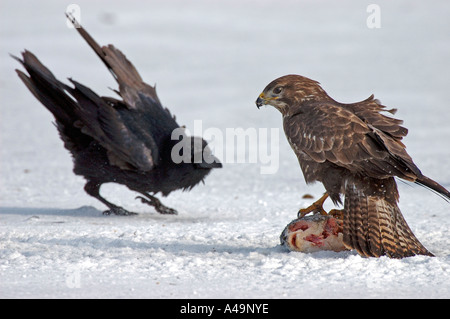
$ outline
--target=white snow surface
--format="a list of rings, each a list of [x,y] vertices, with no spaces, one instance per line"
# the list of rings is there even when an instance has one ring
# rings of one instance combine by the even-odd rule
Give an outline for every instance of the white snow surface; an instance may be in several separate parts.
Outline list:
[[[295,218],[298,209],[313,202],[301,197],[307,193],[319,197],[324,190],[321,184],[306,185],[296,159],[283,134],[280,114],[269,106],[258,111],[253,102],[270,81],[281,75],[296,73],[318,80],[330,95],[341,102],[353,102],[367,98],[372,93],[389,107],[399,108],[396,117],[403,119],[410,131],[405,141],[409,153],[424,174],[450,189],[450,119],[448,94],[450,86],[450,1],[444,0],[429,2],[417,0],[376,1],[380,8],[381,28],[369,29],[366,24],[368,1],[354,0],[328,1],[210,0],[142,1],[40,1],[2,0],[0,4],[0,184],[0,298],[450,298],[450,204],[428,190],[413,184],[399,182],[400,207],[413,232],[436,257],[417,256],[400,260],[360,257],[355,251],[304,253],[289,252],[279,246],[279,236],[286,225]],[[123,186],[108,184],[101,187],[105,198],[140,214],[132,217],[103,216],[104,205],[83,192],[84,178],[72,174],[72,160],[59,138],[51,115],[28,91],[13,71],[21,66],[7,54],[19,55],[24,48],[31,51],[64,82],[70,77],[88,86],[101,95],[115,95],[108,87],[117,87],[109,72],[76,32],[66,26],[64,14],[67,5],[75,2],[81,7],[81,23],[101,45],[112,43],[124,52],[149,84],[157,83],[159,99],[177,116],[178,123],[191,129],[195,120],[202,120],[203,128],[278,128],[280,133],[280,165],[276,174],[260,175],[261,163],[224,163],[223,169],[213,171],[201,185],[188,192],[177,191],[162,199],[163,203],[178,210],[178,216],[163,216],[133,198],[137,195]]]

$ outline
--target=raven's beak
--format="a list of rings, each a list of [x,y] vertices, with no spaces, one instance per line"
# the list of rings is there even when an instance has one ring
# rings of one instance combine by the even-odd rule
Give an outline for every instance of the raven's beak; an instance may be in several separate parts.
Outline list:
[[[266,101],[264,93],[261,93],[257,99],[255,103],[256,103],[258,109],[262,106],[267,104],[267,101]]]

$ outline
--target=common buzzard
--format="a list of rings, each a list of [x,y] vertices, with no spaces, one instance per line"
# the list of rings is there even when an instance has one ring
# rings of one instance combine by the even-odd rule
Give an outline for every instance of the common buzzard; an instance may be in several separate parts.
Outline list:
[[[422,174],[406,151],[401,139],[407,135],[407,129],[401,126],[402,121],[383,114],[384,111],[395,115],[396,109],[389,110],[372,96],[361,102],[349,104],[340,103],[332,99],[320,86],[318,82],[299,75],[287,75],[272,81],[259,96],[256,102],[258,108],[267,104],[272,105],[282,113],[284,131],[289,142],[297,157],[307,183],[322,182],[326,190],[325,195],[307,209],[301,209],[299,214],[305,214],[312,211],[324,212],[322,205],[328,195],[335,204],[342,204],[341,195],[345,195],[343,214],[343,224],[344,244],[350,249],[356,249],[360,255],[378,257],[384,255],[393,258],[401,258],[416,255],[432,255],[418,240],[408,226],[397,205],[399,198],[395,177],[420,184],[440,194],[445,198],[450,199],[450,194],[445,188]]]

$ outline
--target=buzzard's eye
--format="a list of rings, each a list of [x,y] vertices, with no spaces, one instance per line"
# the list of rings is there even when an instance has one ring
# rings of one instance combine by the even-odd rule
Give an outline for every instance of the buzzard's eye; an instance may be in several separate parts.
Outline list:
[[[276,94],[280,94],[282,90],[282,87],[277,87],[273,89],[273,93]]]

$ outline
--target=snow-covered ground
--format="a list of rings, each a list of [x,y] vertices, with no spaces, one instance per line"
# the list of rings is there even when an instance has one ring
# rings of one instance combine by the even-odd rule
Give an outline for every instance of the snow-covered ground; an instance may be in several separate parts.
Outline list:
[[[287,223],[294,219],[298,208],[312,202],[301,197],[307,193],[319,196],[324,190],[320,184],[307,186],[281,129],[281,116],[272,108],[256,109],[254,101],[265,85],[278,76],[290,73],[301,74],[320,81],[330,95],[342,102],[360,101],[373,93],[387,106],[399,108],[397,115],[411,131],[405,140],[409,153],[424,173],[450,189],[450,119],[448,94],[450,87],[450,2],[445,0],[429,2],[417,0],[376,1],[381,11],[381,28],[369,29],[366,23],[368,1],[287,1],[249,0],[215,1],[204,0],[150,1],[35,1],[1,0],[0,8],[0,298],[79,298],[129,298],[352,298],[450,298],[450,204],[423,188],[400,182],[400,207],[414,233],[436,257],[432,258],[420,256],[399,260],[362,258],[354,252],[322,252],[310,254],[287,252],[279,246],[279,235]],[[148,83],[156,83],[160,99],[177,117],[178,122],[192,128],[195,120],[202,120],[203,130],[210,128],[279,129],[279,170],[274,174],[260,175],[261,163],[225,163],[223,169],[212,172],[205,183],[189,193],[176,192],[161,201],[179,211],[178,216],[161,216],[134,199],[135,194],[120,185],[105,185],[101,191],[107,198],[141,214],[130,217],[102,216],[104,206],[83,192],[84,179],[72,173],[71,158],[59,139],[50,114],[26,89],[14,72],[18,65],[7,53],[17,54],[25,48],[32,51],[62,80],[72,77],[103,95],[113,94],[107,87],[117,87],[107,70],[74,30],[66,27],[64,12],[68,4],[74,2],[80,6],[82,23],[101,44],[113,43],[127,55]]]

